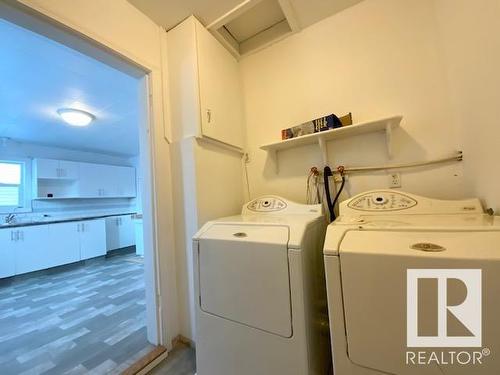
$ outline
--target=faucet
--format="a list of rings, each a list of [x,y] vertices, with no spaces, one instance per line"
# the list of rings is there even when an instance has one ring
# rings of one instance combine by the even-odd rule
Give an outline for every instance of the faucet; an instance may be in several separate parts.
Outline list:
[[[4,220],[6,224],[13,224],[16,220],[16,216],[15,211],[17,210],[17,206],[13,211],[6,216]]]
[[[5,218],[5,223],[7,224],[11,224],[15,222],[16,216],[15,214],[12,213],[8,214]]]

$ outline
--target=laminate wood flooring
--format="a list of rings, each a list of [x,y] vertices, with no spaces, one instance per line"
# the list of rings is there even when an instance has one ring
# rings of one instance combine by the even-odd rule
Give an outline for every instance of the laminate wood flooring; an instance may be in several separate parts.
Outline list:
[[[28,275],[0,280],[0,375],[53,374],[118,374],[153,349],[146,336],[146,317],[144,271],[142,260],[133,254],[125,254],[92,260],[81,264],[61,267]]]

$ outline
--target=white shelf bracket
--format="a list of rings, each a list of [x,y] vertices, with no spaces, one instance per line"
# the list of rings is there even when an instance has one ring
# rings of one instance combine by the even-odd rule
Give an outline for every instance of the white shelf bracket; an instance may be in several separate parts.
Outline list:
[[[268,156],[271,163],[274,169],[276,174],[280,173],[279,172],[278,152],[277,150],[269,150],[268,152]]]
[[[328,151],[326,142],[324,138],[320,137],[318,139],[318,143],[321,153],[323,161],[324,166],[328,165]]]
[[[392,159],[393,153],[392,146],[392,123],[388,123],[386,126],[386,142],[387,152],[389,159]]]

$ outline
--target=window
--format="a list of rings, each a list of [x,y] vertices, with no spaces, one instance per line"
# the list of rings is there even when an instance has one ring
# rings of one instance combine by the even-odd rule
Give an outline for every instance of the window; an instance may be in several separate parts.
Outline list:
[[[27,187],[26,178],[27,173],[24,161],[0,161],[0,212],[5,213],[11,212],[15,210],[18,212],[22,212],[30,209],[29,205],[30,199],[30,193]]]

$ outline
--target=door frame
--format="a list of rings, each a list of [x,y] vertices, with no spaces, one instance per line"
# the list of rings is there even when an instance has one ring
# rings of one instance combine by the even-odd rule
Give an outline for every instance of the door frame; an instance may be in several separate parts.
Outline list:
[[[140,160],[144,155],[147,160],[143,165],[144,189],[150,199],[143,199],[145,252],[146,300],[154,304],[154,309],[148,308],[148,327],[152,321],[156,328],[153,333],[148,331],[148,339],[154,343],[170,349],[179,331],[177,308],[178,304],[176,284],[171,172],[170,167],[170,119],[167,109],[166,75],[162,73],[162,66],[153,65],[86,28],[83,24],[66,19],[53,13],[38,2],[29,0],[0,0],[1,18],[43,35],[62,44],[66,45],[128,74],[142,79],[146,95],[145,102],[148,119],[140,128],[141,148]],[[157,178],[157,159],[162,154],[167,158],[168,168],[162,171],[163,175]],[[160,149],[160,142],[166,142],[166,150]],[[171,208],[166,212],[159,209],[162,205]],[[163,200],[161,205],[159,191],[161,186]]]

